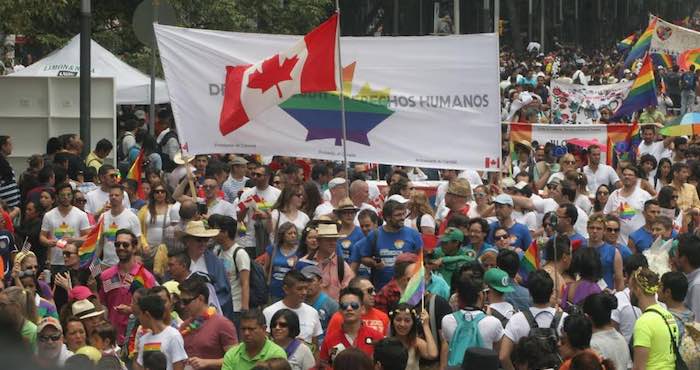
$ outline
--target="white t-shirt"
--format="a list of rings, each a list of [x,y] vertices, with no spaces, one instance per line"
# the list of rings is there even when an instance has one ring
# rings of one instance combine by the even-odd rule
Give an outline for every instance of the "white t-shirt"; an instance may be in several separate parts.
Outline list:
[[[333,205],[328,201],[324,201],[324,202],[318,205],[315,210],[313,215],[314,219],[318,219],[321,216],[331,214],[333,213],[334,209]]]
[[[577,194],[574,203],[577,207],[581,209],[584,213],[589,214],[590,214],[593,207],[593,205],[590,200],[586,195],[581,194]]]
[[[116,237],[116,232],[122,228],[131,230],[137,237],[137,238],[141,236],[141,232],[140,223],[138,217],[128,209],[126,207],[121,213],[115,216],[111,211],[104,213],[104,223],[102,235],[102,247],[103,255],[102,262],[107,265],[111,266],[116,265],[119,261],[114,244]]]
[[[534,231],[538,229],[536,218],[537,218],[536,213],[533,211],[526,212],[524,213],[520,211],[513,210],[511,216],[511,217],[514,222],[522,224],[527,226],[529,231]]]
[[[86,211],[94,214],[98,211],[103,208],[105,204],[109,201],[109,192],[105,192],[100,188],[95,189],[86,194],[86,198],[87,202],[85,208]],[[123,194],[123,201],[122,203],[126,209],[132,208],[131,206],[128,194],[125,191]]]
[[[206,274],[210,273],[209,272],[206,266],[206,263],[204,255],[201,255],[198,259],[194,260],[191,260],[190,269],[188,270],[192,273],[197,272],[201,272]]]
[[[503,336],[504,330],[499,320],[492,316],[485,316],[478,324],[478,329],[483,341],[484,348],[491,349],[493,348],[493,343],[499,341]],[[451,340],[457,328],[457,322],[452,313],[443,317],[441,330],[443,338],[449,343]],[[483,312],[479,311],[466,311],[462,310],[462,312],[466,321],[472,320],[475,315]]]
[[[170,217],[172,205],[168,205],[168,209],[164,215],[157,215],[154,223],[151,223],[151,215],[150,211],[146,211],[144,219],[144,223],[148,229],[147,233],[147,241],[149,246],[155,248],[163,242],[163,233],[164,227],[170,226],[172,221]]]
[[[639,158],[645,154],[650,154],[654,156],[658,162],[662,158],[672,158],[672,151],[664,146],[664,141],[655,141],[648,145],[643,141],[638,145]]]
[[[292,370],[307,370],[311,369],[315,367],[315,359],[312,352],[308,345],[301,343],[293,353],[289,356],[287,360],[289,363]]]
[[[295,312],[298,316],[300,325],[300,331],[299,338],[307,342],[312,342],[312,338],[317,337],[323,333],[323,332],[318,313],[313,307],[305,303],[301,303],[301,306],[295,309],[287,306],[281,300],[264,309],[263,313],[266,319],[268,333],[270,330],[270,325],[272,317],[278,310],[285,308]]]
[[[597,191],[598,187],[604,184],[609,186],[614,184],[620,181],[619,176],[612,167],[605,164],[599,164],[597,169],[594,173],[589,165],[583,166],[583,173],[587,179],[587,185],[589,189],[593,192]]]
[[[537,212],[537,225],[541,225],[544,215],[549,212],[555,212],[559,206],[557,202],[553,199],[549,198],[543,198],[539,195],[533,194],[530,198],[533,203],[535,211]]]
[[[213,204],[209,204],[207,210],[208,208],[208,215],[217,214],[232,217],[235,221],[237,218],[237,211],[233,204],[225,200],[221,199],[216,199]]]
[[[79,237],[82,232],[90,230],[90,224],[86,213],[75,207],[72,207],[66,216],[62,216],[57,206],[44,215],[41,227],[41,231],[47,231],[50,235],[49,239],[54,239],[56,240],[69,237]],[[52,265],[64,265],[63,250],[57,247],[52,247],[49,256],[49,260]]]
[[[175,203],[171,205],[169,212],[169,216],[171,223],[171,224],[175,224],[179,222],[180,218],[179,211],[181,207],[181,203],[179,202],[175,202]]]
[[[618,308],[611,311],[611,319],[618,323],[620,332],[625,338],[627,342],[629,342],[634,330],[634,325],[642,313],[638,307],[632,305],[630,298],[631,293],[628,287],[623,290],[614,294],[618,301]]]
[[[604,214],[617,213],[621,221],[621,228],[619,242],[627,246],[628,236],[645,224],[645,219],[643,213],[644,203],[653,197],[649,193],[637,186],[633,193],[626,197],[621,194],[622,189],[618,189],[612,192],[609,197],[604,209]]]
[[[287,222],[293,223],[296,227],[299,236],[306,225],[310,221],[309,217],[305,213],[301,211],[297,211],[297,215],[294,219],[290,219],[285,213],[278,212],[280,211],[276,209],[271,211],[271,221],[274,229],[271,233],[270,238],[271,242],[275,243],[274,242],[276,231],[279,227],[281,225]]]
[[[514,343],[518,343],[520,340],[528,335],[530,331],[530,327],[527,320],[522,312],[518,312],[512,316],[505,328],[505,335]],[[555,308],[542,308],[530,307],[529,310],[533,315],[537,324],[541,328],[548,328],[551,324],[556,312]],[[564,312],[557,328],[558,335],[561,335],[564,320],[568,314]]]
[[[434,230],[436,226],[435,219],[429,214],[423,214],[421,217],[421,227],[430,227]],[[406,218],[404,222],[404,226],[411,228],[420,232],[417,227],[417,218]]]
[[[188,356],[184,348],[184,342],[180,333],[175,329],[168,325],[161,333],[153,334],[150,330],[140,338],[139,343],[137,362],[139,365],[143,366],[144,351],[159,351],[163,353],[167,360],[167,370],[173,370],[173,364],[187,359]]]
[[[256,208],[264,207],[270,210],[277,200],[281,192],[280,190],[272,186],[268,186],[265,190],[261,190],[256,187],[249,189],[241,195],[239,204],[242,203],[248,208],[246,215],[240,215],[241,221],[245,222],[247,230],[245,235],[240,238],[238,242],[241,246],[248,247],[255,247],[255,220],[252,216]]]
[[[493,310],[497,311],[507,319],[510,320],[512,317],[516,312],[516,311],[512,304],[504,301],[504,302],[492,303],[488,306],[493,312]]]
[[[230,284],[233,307],[234,307],[234,312],[240,312],[241,308],[242,290],[239,277],[236,273],[236,266],[238,267],[238,271],[250,271],[250,257],[243,247],[239,252],[234,254],[236,248],[240,248],[239,244],[235,244],[227,250],[221,250],[218,256],[222,261]]]

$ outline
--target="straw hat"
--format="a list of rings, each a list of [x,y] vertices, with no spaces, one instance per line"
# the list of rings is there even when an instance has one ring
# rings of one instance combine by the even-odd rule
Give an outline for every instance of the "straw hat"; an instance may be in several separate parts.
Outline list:
[[[183,165],[183,164],[191,162],[194,158],[195,157],[187,154],[183,154],[183,152],[182,151],[178,151],[174,156],[172,161],[179,165]]]
[[[446,193],[461,197],[468,198],[470,197],[471,193],[469,182],[465,179],[461,178],[458,178],[451,181],[450,182]]]
[[[355,206],[351,199],[346,197],[340,201],[338,205],[334,210],[334,212],[351,211],[355,211],[355,212],[359,211],[359,208],[355,207]]]
[[[201,238],[210,238],[219,235],[219,229],[212,229],[206,228],[203,221],[190,221],[186,224],[184,232],[183,237],[188,236],[196,237]]]
[[[337,224],[333,223],[320,223],[317,228],[317,239],[324,238],[333,238],[335,239],[344,237],[347,235],[338,234]]]
[[[95,305],[90,301],[86,299],[76,301],[72,305],[72,311],[73,315],[79,318],[80,320],[101,315],[104,313],[104,310],[97,311]]]

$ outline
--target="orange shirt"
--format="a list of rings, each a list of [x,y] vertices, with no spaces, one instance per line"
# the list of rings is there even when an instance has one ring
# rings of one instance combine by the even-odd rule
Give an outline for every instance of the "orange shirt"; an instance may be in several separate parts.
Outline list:
[[[365,325],[377,331],[385,336],[388,335],[389,319],[387,314],[375,308],[373,308],[362,316],[362,320]],[[326,330],[327,333],[339,330],[344,320],[342,314],[338,310],[332,317]]]

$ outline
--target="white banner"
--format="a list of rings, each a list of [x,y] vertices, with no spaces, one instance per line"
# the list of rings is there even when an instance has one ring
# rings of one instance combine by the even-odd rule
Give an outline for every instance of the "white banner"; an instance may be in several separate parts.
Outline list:
[[[691,49],[700,48],[700,32],[672,24],[657,17],[657,23],[652,36],[649,52],[652,53],[667,54],[676,57],[684,51]]]
[[[564,83],[555,80],[551,82],[551,95],[552,123],[557,124],[589,124],[596,123],[600,116],[599,110],[603,107],[608,107],[613,113],[618,109],[629,92],[633,82],[632,81],[606,85],[588,86]]]
[[[585,141],[595,140],[602,146],[607,146],[607,125],[594,124],[596,125],[578,125],[574,126],[548,125],[532,125],[531,137],[531,141],[537,141],[541,146],[549,142],[559,146],[564,146],[569,140],[574,139]]]
[[[370,162],[439,168],[495,170],[500,162],[500,98],[498,88],[498,37],[494,34],[433,37],[391,37],[341,38],[340,45],[344,70],[344,89],[347,124],[347,153],[349,161]],[[175,119],[181,141],[191,153],[254,153],[266,155],[285,155],[336,160],[343,160],[342,134],[338,94],[296,95],[279,106],[270,109],[231,134],[222,136],[218,127],[226,65],[252,64],[286,49],[299,40],[299,36],[235,33],[156,25],[156,35]]]

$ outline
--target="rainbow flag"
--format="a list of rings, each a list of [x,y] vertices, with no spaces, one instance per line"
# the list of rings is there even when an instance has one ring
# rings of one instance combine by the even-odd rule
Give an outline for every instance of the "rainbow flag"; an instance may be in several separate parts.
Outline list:
[[[146,274],[146,268],[142,265],[139,269],[137,273],[133,275],[133,279],[130,285],[129,291],[132,293],[138,289],[143,287],[149,289],[155,286],[154,280],[151,276],[150,279]]]
[[[137,194],[140,199],[144,199],[145,195],[142,187],[143,167],[144,155],[144,151],[145,150],[141,149],[137,157],[131,167],[126,177],[127,179],[131,179],[137,181]]]
[[[634,33],[617,43],[617,49],[621,52],[623,52],[627,50],[632,47],[635,43],[636,39],[636,33]]]
[[[520,265],[519,274],[522,279],[526,281],[530,273],[539,269],[540,267],[540,253],[539,244],[536,238],[527,249],[521,256],[520,261]]]
[[[645,31],[643,32],[630,50],[626,58],[624,63],[626,67],[631,66],[634,61],[638,59],[643,58],[648,51],[650,46],[653,33],[656,26],[657,20],[655,17],[649,23]]]
[[[412,275],[407,285],[405,290],[401,296],[399,303],[407,303],[413,306],[417,305],[423,298],[425,293],[425,269],[423,255],[423,250],[421,249]]]
[[[636,210],[627,203],[626,202],[622,202],[618,208],[618,211],[620,219],[626,220],[630,220],[635,216],[636,212]]]
[[[673,65],[673,56],[663,53],[653,53],[651,54],[650,54],[654,67],[662,66],[667,69],[671,69]]]
[[[690,49],[685,51],[678,56],[678,64],[681,69],[685,71],[689,70],[690,65],[695,65],[696,69],[700,68],[700,48],[695,49]]]
[[[646,56],[644,60],[643,64],[637,77],[634,81],[630,91],[618,110],[615,112],[614,116],[617,117],[625,116],[652,105],[657,106],[657,95],[653,67],[650,56]]]
[[[103,228],[103,217],[100,217],[97,223],[94,225],[84,241],[81,245],[78,250],[78,254],[80,261],[80,268],[89,268],[91,264],[96,257],[96,248],[99,241],[101,237]]]

